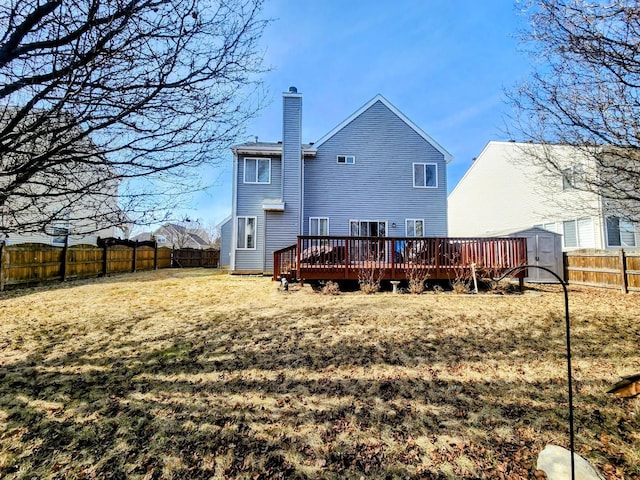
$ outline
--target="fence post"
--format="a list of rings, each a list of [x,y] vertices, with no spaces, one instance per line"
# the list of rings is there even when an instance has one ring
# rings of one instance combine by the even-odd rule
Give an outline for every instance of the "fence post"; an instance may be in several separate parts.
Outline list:
[[[157,241],[154,240],[154,261],[153,266],[154,270],[157,270],[158,268],[158,245]]]
[[[68,252],[69,234],[65,235],[65,242],[63,247],[61,263],[61,281],[64,282],[66,281],[67,275]]]
[[[108,245],[106,241],[104,241],[103,245],[103,249],[102,270],[102,275],[106,277],[108,273]]]
[[[0,241],[0,291],[3,291],[5,286],[5,272],[4,274],[5,266],[5,260],[4,256],[5,252],[5,243],[4,241]]]
[[[138,242],[137,239],[133,245],[132,272],[136,272],[137,264],[137,250]]]
[[[628,293],[627,271],[626,264],[626,256],[623,248],[619,249],[619,261],[621,272],[621,289],[624,294]]]

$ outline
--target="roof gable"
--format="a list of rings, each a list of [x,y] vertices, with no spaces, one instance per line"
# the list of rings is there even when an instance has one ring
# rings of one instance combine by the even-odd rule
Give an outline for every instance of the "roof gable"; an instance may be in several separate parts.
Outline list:
[[[380,102],[384,105],[394,114],[421,137],[430,144],[438,151],[443,154],[445,160],[448,164],[454,157],[430,136],[407,117],[386,99],[382,95],[378,94],[354,113],[342,122],[313,145],[315,150],[328,140],[376,103]]]

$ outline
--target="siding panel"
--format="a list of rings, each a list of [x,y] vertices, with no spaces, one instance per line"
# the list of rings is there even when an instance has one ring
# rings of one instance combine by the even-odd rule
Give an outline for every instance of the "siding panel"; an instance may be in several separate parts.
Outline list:
[[[405,236],[405,219],[412,218],[425,219],[425,236],[445,236],[447,232],[446,181],[446,164],[443,154],[406,124],[382,103],[378,101],[320,146],[316,158],[305,161],[305,213],[303,221],[304,232],[308,234],[308,217],[330,217],[330,235],[349,235],[349,219],[388,220],[388,236]],[[413,162],[424,163],[436,163],[438,170],[438,188],[413,188]],[[356,155],[355,165],[337,164],[336,155]]]

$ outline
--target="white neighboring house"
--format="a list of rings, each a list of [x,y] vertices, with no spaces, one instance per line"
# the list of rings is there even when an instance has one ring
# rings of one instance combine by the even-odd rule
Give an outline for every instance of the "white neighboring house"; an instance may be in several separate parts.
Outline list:
[[[4,241],[6,245],[29,243],[40,243],[58,246],[84,244],[96,245],[98,238],[114,238],[127,239],[129,232],[129,221],[124,213],[117,204],[118,185],[114,182],[105,182],[101,186],[101,193],[79,195],[67,206],[63,203],[50,198],[35,202],[21,213],[23,219],[27,221],[39,221],[46,218],[47,224],[43,231],[22,230],[18,227],[14,227],[15,220],[4,215],[0,208],[0,226],[5,227],[8,233],[0,234],[0,241]],[[60,212],[54,215],[49,212]]]
[[[47,116],[46,111],[34,111],[33,118],[28,115],[24,125],[20,124],[13,135],[15,143],[9,151],[0,156],[0,190],[16,178],[16,172],[33,158],[47,152],[47,145],[50,149],[61,148],[57,155],[65,161],[57,161],[54,154],[48,160],[49,165],[46,170],[39,169],[9,194],[7,202],[0,210],[0,240],[7,244],[42,243],[57,246],[80,244],[96,244],[98,237],[104,238],[113,237],[127,239],[129,230],[129,220],[118,204],[120,182],[109,174],[112,167],[99,151],[93,142],[87,138],[66,144],[65,136],[60,134],[40,135],[39,130],[31,132],[29,121],[50,121],[51,128],[45,131],[53,132],[63,114]],[[12,107],[1,107],[0,112],[0,124],[6,123],[17,110]],[[74,154],[78,161],[73,162]]]
[[[532,227],[539,227],[561,234],[563,251],[579,249],[634,248],[640,246],[640,227],[606,211],[604,200],[596,194],[579,190],[573,187],[579,184],[582,172],[589,168],[589,164],[579,150],[570,146],[490,141],[448,197],[448,227],[450,236],[485,236],[498,232],[515,231]],[[554,156],[561,165],[566,165],[562,175],[552,173],[526,160],[529,156],[542,154]]]

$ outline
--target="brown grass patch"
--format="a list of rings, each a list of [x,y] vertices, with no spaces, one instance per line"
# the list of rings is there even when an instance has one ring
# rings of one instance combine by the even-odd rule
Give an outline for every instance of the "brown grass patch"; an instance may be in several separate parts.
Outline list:
[[[562,295],[557,287],[542,287],[517,296],[404,295],[344,293],[338,296],[315,293],[311,288],[292,284],[289,292],[277,291],[278,284],[262,277],[235,277],[198,269],[160,271],[0,294],[0,478],[450,478],[532,478],[537,455],[547,443],[568,446]],[[571,288],[575,397],[576,449],[611,479],[640,478],[640,400],[622,401],[603,392],[622,375],[640,371],[640,302],[637,294]]]

